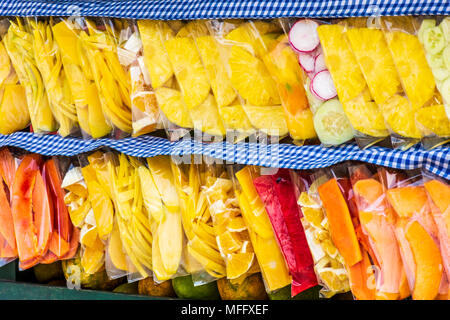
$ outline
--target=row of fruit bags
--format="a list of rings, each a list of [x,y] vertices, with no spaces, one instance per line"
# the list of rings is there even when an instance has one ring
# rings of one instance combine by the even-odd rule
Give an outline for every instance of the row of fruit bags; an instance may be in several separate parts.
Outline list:
[[[450,21],[447,17],[436,27],[436,21],[427,19],[420,23],[419,19],[411,17],[383,17],[375,19],[351,18],[338,21],[331,24],[327,22],[308,20],[300,20],[291,29],[289,34],[292,47],[298,52],[299,62],[308,76],[305,84],[311,109],[314,113],[314,126],[319,138],[323,144],[334,145],[349,141],[354,137],[359,145],[364,148],[384,140],[390,136],[392,146],[406,149],[421,140],[425,148],[430,148],[447,143],[450,136],[450,125],[449,116],[444,105],[449,91],[444,81],[448,75],[445,66],[446,48]]]
[[[5,134],[26,128],[30,121],[35,132],[51,132],[57,130],[62,135],[81,135],[88,138],[135,136],[165,128],[170,140],[177,140],[193,130],[195,138],[205,141],[220,140],[226,136],[228,141],[237,142],[249,137],[290,137],[297,144],[317,138],[325,145],[339,145],[355,138],[362,148],[387,141],[395,147],[407,148],[421,140],[427,149],[447,142],[450,135],[450,124],[445,109],[448,92],[448,18],[434,20],[409,17],[384,17],[375,19],[357,18],[328,22],[305,19],[297,21],[286,19],[257,21],[237,20],[166,21],[105,19],[14,19],[1,21],[0,67],[1,111],[9,121],[0,124],[1,133]]]

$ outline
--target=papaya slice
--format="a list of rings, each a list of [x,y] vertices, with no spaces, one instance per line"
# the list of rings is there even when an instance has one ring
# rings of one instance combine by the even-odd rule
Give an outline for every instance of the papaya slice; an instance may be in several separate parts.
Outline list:
[[[69,249],[67,252],[61,259],[70,259],[74,257],[77,251],[79,245],[80,231],[78,228],[74,227],[73,228],[73,229],[70,242],[69,245]]]
[[[5,188],[3,186],[3,180],[0,176],[0,233],[7,242],[12,251],[17,251],[15,232],[14,234],[14,225],[13,218],[9,201],[7,196],[5,192]]]
[[[441,213],[445,213],[450,206],[450,186],[437,180],[430,180],[432,181],[425,182],[424,185],[425,188],[432,200],[439,209]]]
[[[348,267],[348,274],[352,293],[357,300],[375,300],[376,296],[375,276],[373,270],[369,257],[366,251],[361,250],[361,260],[357,263],[353,265]]]
[[[420,215],[429,210],[428,201],[427,195],[424,188],[420,186],[407,186],[405,187],[395,188],[387,190],[387,197],[389,202],[397,213],[399,217],[406,218],[412,217],[416,213]]]
[[[58,232],[54,231],[51,235],[49,243],[49,250],[55,254],[58,258],[62,258],[65,254],[67,254],[70,248],[70,244],[60,236]]]
[[[430,300],[435,299],[438,294],[443,270],[443,265],[441,255],[438,247],[432,238],[425,229],[421,226],[419,222],[415,221],[410,224],[406,231],[405,235],[411,247],[416,265],[415,275],[415,282],[413,292],[413,300]]]
[[[9,189],[10,191],[12,188],[12,184],[14,180],[16,169],[16,162],[14,157],[13,156],[7,148],[4,148],[0,150],[0,172],[1,176]]]
[[[46,186],[43,178],[40,172],[36,172],[35,183],[32,195],[32,201],[34,224],[36,232],[37,238],[37,253],[40,257],[44,255],[48,248],[51,232],[52,234],[52,218],[53,218],[50,206],[49,199]]]
[[[361,251],[348,207],[340,189],[336,179],[333,178],[323,184],[318,188],[318,192],[326,212],[330,227],[330,233],[334,244],[341,254],[347,266],[350,267],[361,261],[363,257]]]
[[[3,237],[0,232],[0,258],[4,258],[8,259],[9,258],[13,258],[17,257],[17,247],[16,249],[12,249],[9,245],[7,241]]]
[[[30,265],[32,261],[38,257],[37,244],[37,239],[35,227],[33,220],[32,205],[32,201],[33,189],[35,184],[36,176],[39,170],[37,161],[35,156],[30,155],[25,155],[16,172],[12,193],[12,213],[13,219],[19,258],[20,262],[25,264],[25,266]]]
[[[41,259],[39,262],[41,264],[50,264],[58,260],[58,257],[51,251],[49,249]]]

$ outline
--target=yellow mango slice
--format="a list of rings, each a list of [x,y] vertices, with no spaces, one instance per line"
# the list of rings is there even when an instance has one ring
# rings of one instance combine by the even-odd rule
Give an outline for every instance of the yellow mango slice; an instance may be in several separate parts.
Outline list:
[[[18,84],[8,84],[4,86],[3,97],[0,96],[0,119],[3,119],[0,123],[0,134],[6,135],[26,128],[30,122],[30,117],[24,87]]]

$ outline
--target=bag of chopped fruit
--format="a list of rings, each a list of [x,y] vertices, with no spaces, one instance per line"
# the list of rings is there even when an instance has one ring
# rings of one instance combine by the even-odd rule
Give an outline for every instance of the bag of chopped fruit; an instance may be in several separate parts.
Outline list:
[[[236,173],[237,180],[242,182],[241,187],[245,190],[248,195],[242,194],[244,203],[250,211],[253,206],[260,211],[248,214],[252,214],[251,219],[260,221],[266,223],[261,227],[272,226],[272,234],[268,233],[268,229],[263,231],[269,234],[273,240],[274,237],[284,258],[285,264],[279,266],[280,271],[288,270],[291,277],[291,296],[293,297],[302,292],[317,285],[318,284],[316,275],[314,271],[314,263],[300,219],[300,209],[296,203],[298,191],[292,179],[290,170],[285,169],[254,167],[247,167]],[[260,217],[255,218],[256,213]],[[263,267],[268,268],[267,264]]]
[[[271,48],[270,43],[274,44],[282,38],[283,31],[279,22],[270,20],[262,21],[236,20],[211,20],[208,25],[216,41],[218,56],[225,68],[230,84],[236,91],[235,99],[225,110],[232,111],[235,119],[239,119],[240,123],[235,125],[238,131],[256,133],[256,137],[260,139],[269,136],[280,139],[288,135],[289,131],[285,111],[282,106],[282,102],[277,84],[274,78],[279,70],[278,66],[272,66],[273,59],[269,57]],[[268,70],[272,67],[273,76]],[[263,61],[265,56],[267,64]],[[231,110],[229,106],[234,106]]]
[[[32,130],[37,133],[53,132],[57,130],[57,124],[52,113],[45,85],[44,75],[40,73],[37,63],[42,61],[40,56],[35,56],[34,41],[34,36],[32,31],[28,24],[28,21],[21,18],[18,18],[9,20],[9,26],[6,33],[3,37],[3,44],[20,82],[25,89],[28,111],[32,126]],[[23,121],[27,120],[26,114],[20,115],[20,117],[24,117]]]
[[[342,258],[339,262],[345,267],[351,291],[356,300],[373,300],[376,298],[375,283],[375,271],[366,249],[360,223],[350,180],[347,173],[347,168],[348,164],[345,163],[325,169],[316,170],[313,175],[314,181],[308,191],[308,195],[313,199],[315,204],[319,204],[323,209],[330,238],[328,244],[332,243]],[[347,281],[341,270],[341,281]],[[309,200],[305,198],[305,203]]]
[[[0,203],[1,207],[0,222],[0,267],[18,258],[18,250],[15,232],[15,228],[12,211],[12,190],[18,163],[18,159],[12,154],[8,148],[2,148],[0,151],[0,178],[3,186],[0,190]]]
[[[371,23],[373,18],[349,18],[338,23],[342,26],[342,31],[347,42],[366,81],[368,89],[363,91],[363,100],[370,103],[374,102],[378,107],[384,119],[385,124],[391,135],[391,143],[394,148],[400,148],[405,150],[419,142],[422,138],[422,134],[417,125],[415,119],[415,108],[402,86],[402,82],[404,79],[398,72],[396,66],[396,62],[391,53],[382,28],[379,18],[375,19],[375,23]],[[401,56],[407,67],[409,57]],[[380,130],[382,129],[381,121],[376,123]],[[375,113],[375,105],[371,104]],[[379,120],[377,112],[377,121]]]
[[[299,195],[297,202],[301,209],[301,220],[312,256],[314,261],[314,267],[319,283],[322,287],[320,291],[321,296],[325,298],[330,298],[336,294],[343,293],[350,291],[349,277],[344,262],[343,258],[334,244],[330,232],[330,228],[328,220],[320,199],[317,193],[317,189],[324,181],[325,176],[319,176],[316,180],[312,171],[295,171],[293,176],[300,194]]]
[[[159,119],[159,111],[154,90],[152,89],[150,74],[144,63],[143,46],[136,21],[132,20],[121,20],[122,24],[118,38],[115,38],[117,45],[117,52],[120,63],[129,76],[130,84],[130,98],[132,118],[132,135],[137,136],[151,132],[162,128],[162,124]]]
[[[30,118],[25,87],[20,82],[7,51],[3,41],[0,41],[0,117],[4,120],[0,122],[0,134],[6,135],[24,129],[30,125]],[[9,25],[9,21],[6,19],[0,19],[0,40],[2,40],[7,32]]]
[[[439,177],[424,169],[422,169],[422,175],[426,192],[428,197],[428,201],[433,218],[437,228],[440,248],[445,273],[448,283],[450,279],[450,226],[448,222],[450,214],[450,186],[449,181],[441,177]],[[441,282],[441,287],[439,291],[440,295],[437,297],[448,301],[450,297],[449,295],[445,296],[445,287]]]
[[[187,270],[191,267],[195,270],[195,265],[191,266],[190,264],[195,262],[185,260],[186,246],[184,233],[182,223],[182,208],[176,186],[175,177],[172,171],[171,160],[169,156],[156,156],[146,159],[146,165],[143,163],[137,163],[137,158],[129,158],[138,175],[143,201],[143,206],[148,213],[152,240],[146,239],[151,245],[151,254],[153,277],[156,282],[160,282],[188,274]],[[122,192],[128,192],[125,187]]]
[[[404,171],[400,172],[393,170],[386,169],[382,170],[383,184],[386,191],[386,198],[396,217],[395,234],[400,250],[404,268],[411,295],[414,300],[448,299],[449,285],[445,268],[446,243],[440,243],[440,233],[443,229],[439,219],[436,204],[433,199],[433,187],[428,184],[424,185],[424,180],[419,170]]]
[[[181,27],[182,22],[178,21],[165,22],[167,21],[137,20],[138,27],[142,42],[144,63],[148,70],[150,78],[151,84],[155,92],[157,102],[161,111],[160,116],[168,136],[171,141],[176,141],[188,134],[193,127],[193,122],[187,105],[184,99],[183,93],[195,97],[199,94],[199,88],[195,87],[198,81],[201,89],[205,84],[204,78],[199,80],[191,78],[191,74],[196,75],[201,67],[201,63],[197,53],[191,42],[190,45],[178,43],[174,40],[177,32]],[[166,50],[166,43],[169,42],[170,50]],[[170,46],[171,42],[176,45]],[[188,54],[190,58],[186,60]],[[186,86],[192,86],[187,89]],[[188,91],[182,91],[188,89]]]
[[[389,133],[387,129],[382,115],[377,104],[373,100],[367,84],[362,72],[359,67],[355,56],[350,45],[347,40],[345,35],[347,19],[338,23],[324,23],[317,27],[317,32],[321,47],[315,60],[314,68],[317,69],[327,68],[333,80],[340,103],[341,102],[344,112],[354,129],[355,139],[360,148],[366,148],[380,142],[389,137]],[[305,65],[309,66],[307,71],[312,69],[312,62],[311,55],[306,54],[299,57],[300,62],[304,61]],[[313,91],[312,100],[317,101],[314,97],[314,89]]]
[[[430,102],[428,100],[427,106],[418,111],[416,115],[416,120],[426,135],[434,135],[438,138],[435,144],[432,138],[431,147],[435,145],[439,145],[439,142],[446,141],[449,136],[450,127],[449,123],[450,115],[450,17],[445,17],[439,22],[440,19],[430,18],[423,19],[416,34],[425,51],[425,56],[434,78],[435,85],[442,98],[441,104],[429,106]],[[432,100],[432,102],[436,102],[437,93]],[[425,139],[424,143],[426,148],[428,146]],[[417,25],[415,25],[415,32],[417,29]]]
[[[175,186],[178,194],[182,225],[185,235],[184,240],[186,244],[183,248],[184,269],[190,274],[195,285],[199,285],[214,281],[226,276],[226,271],[225,262],[222,256],[216,241],[216,235],[206,196],[206,189],[202,187],[206,184],[205,180],[207,176],[203,165],[194,162],[198,157],[193,156],[184,162],[172,158],[171,163]],[[161,207],[161,202],[158,197],[153,197],[156,205]]]
[[[307,19],[303,19],[290,22],[289,40],[292,48],[297,54],[299,63],[303,70],[303,84],[311,110],[313,113],[313,120],[314,128],[321,143],[325,146],[330,146],[342,144],[353,139],[354,135],[354,130],[351,122],[344,111],[343,106],[340,100],[337,96],[337,90],[333,81],[331,70],[327,69],[333,66],[325,63],[325,57],[321,42],[319,40],[319,27],[325,26],[322,21]]]
[[[283,255],[279,246],[267,212],[264,204],[258,194],[253,182],[260,174],[261,168],[254,166],[233,165],[228,167],[228,170],[233,182],[234,192],[237,198],[243,220],[249,236],[254,252],[256,256],[265,286],[268,293],[275,293],[291,284],[292,278],[290,274]]]
[[[372,261],[376,268],[375,277],[375,296],[377,300],[399,300],[407,298],[410,294],[409,286],[407,280],[402,260],[400,248],[396,238],[395,231],[396,223],[397,219],[387,200],[385,191],[386,191],[384,184],[386,176],[383,168],[376,169],[365,165],[359,164],[349,166],[349,171],[356,208],[360,226],[358,235],[361,243],[367,251]]]
[[[77,119],[83,139],[100,138],[109,135],[111,131],[111,127],[106,120],[102,110],[102,105],[99,98],[99,90],[97,89],[96,82],[100,76],[98,70],[92,71],[91,62],[95,67],[95,61],[92,56],[93,52],[85,49],[85,43],[82,39],[88,38],[88,30],[85,22],[83,18],[75,19],[55,18],[50,23],[53,37],[60,51],[61,61],[71,94],[76,109]],[[104,69],[105,73],[108,70]]]
[[[47,94],[48,103],[58,127],[58,133],[62,136],[75,135],[79,133],[77,113],[66,73],[61,60],[61,50],[55,40],[51,30],[52,20],[30,17],[25,19],[27,28],[32,38],[33,52],[36,67],[42,76],[42,81]]]

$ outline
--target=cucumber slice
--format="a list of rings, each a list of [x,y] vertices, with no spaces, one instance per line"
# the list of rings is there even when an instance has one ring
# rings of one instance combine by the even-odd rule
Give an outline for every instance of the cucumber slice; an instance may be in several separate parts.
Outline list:
[[[441,24],[439,25],[443,32],[444,36],[445,39],[447,43],[450,43],[450,18],[448,17],[446,17],[446,18],[442,20]]]
[[[441,87],[440,93],[441,93],[443,99],[445,104],[450,104],[450,78],[447,78],[443,83]]]
[[[429,65],[432,69],[434,69],[445,68],[445,64],[444,62],[443,55],[441,54],[431,55],[433,54],[426,53],[426,58]]]
[[[436,21],[433,19],[427,19],[423,20],[419,30],[418,33],[419,42],[424,43],[423,35],[424,31],[430,28],[432,28],[436,26]]]
[[[443,58],[445,65],[448,71],[449,69],[450,71],[450,45],[447,45],[443,52]]]
[[[450,71],[446,68],[436,68],[432,70],[433,75],[437,81],[442,81],[446,79],[450,76]]]
[[[427,52],[433,55],[438,53],[442,51],[445,46],[446,42],[441,28],[439,27],[432,27],[434,28],[429,28],[425,30],[423,36],[424,42],[424,46]]]
[[[308,77],[306,81],[306,87],[305,89],[307,97],[310,107],[311,111],[314,113],[319,109],[317,108],[321,107],[324,102],[316,97],[311,91],[310,93],[310,85],[311,81],[309,77]]]
[[[337,99],[332,99],[325,102],[317,111],[314,116],[314,126],[317,134],[321,142],[326,145],[338,145],[346,142],[352,139],[354,135],[354,131],[349,121],[345,115],[342,105]]]

